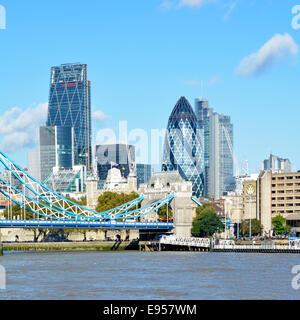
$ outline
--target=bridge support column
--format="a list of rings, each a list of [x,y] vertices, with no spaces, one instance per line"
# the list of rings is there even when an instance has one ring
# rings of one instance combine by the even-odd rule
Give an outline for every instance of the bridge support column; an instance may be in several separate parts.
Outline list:
[[[196,215],[196,206],[191,199],[191,192],[177,192],[174,201],[174,234],[179,237],[190,237],[191,235],[192,226],[193,220]]]
[[[98,202],[99,193],[97,189],[97,180],[89,179],[86,184],[87,192],[87,207],[90,209],[95,210],[96,207]]]

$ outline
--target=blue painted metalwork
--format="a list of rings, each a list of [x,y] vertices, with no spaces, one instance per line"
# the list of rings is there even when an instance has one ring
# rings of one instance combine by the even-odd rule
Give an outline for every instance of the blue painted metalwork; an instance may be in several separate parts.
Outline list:
[[[124,216],[130,215],[130,218],[138,218],[142,216],[144,216],[154,211],[156,211],[163,206],[171,201],[175,196],[175,194],[173,193],[163,199],[160,200],[156,202],[152,203],[147,206],[143,207],[144,208],[139,209],[124,213],[120,216],[124,218]],[[139,213],[143,210],[154,206],[157,205],[155,208],[145,212],[145,213],[134,215],[132,214]]]
[[[68,215],[75,218],[86,219],[86,217],[79,214],[75,214],[70,212],[66,210],[62,210],[59,208],[60,210],[56,210],[57,207],[53,205],[56,208],[50,207],[49,206],[38,201],[32,198],[28,195],[26,195],[22,192],[14,187],[9,185],[6,181],[1,178],[0,177],[0,181],[19,194],[27,198],[34,203],[46,208],[50,210],[53,210],[60,214],[67,215]],[[10,196],[0,189],[0,192],[8,198],[23,208],[24,208],[36,214],[41,215],[48,218],[53,219],[53,217],[44,214],[36,211],[34,211]],[[128,210],[141,201],[144,197],[143,194],[142,196],[127,203],[113,209],[114,210],[121,208],[128,204],[133,204],[126,209]],[[90,221],[91,220],[99,220],[99,219],[99,217],[89,216]],[[105,218],[109,219],[112,218],[108,215],[105,216],[107,217],[104,217],[100,218],[101,219],[105,219]],[[120,214],[125,211],[127,210],[122,210]],[[62,220],[59,218],[54,218],[60,220]]]
[[[175,194],[173,193],[162,199],[148,205],[142,208],[130,211],[132,207],[138,204],[144,199],[143,195],[125,204],[101,213],[89,209],[75,203],[50,189],[32,177],[0,151],[0,161],[4,166],[22,185],[33,193],[38,198],[36,199],[19,190],[6,181],[0,178],[0,192],[6,197],[21,207],[37,215],[42,220],[0,220],[0,227],[30,227],[37,228],[42,226],[46,228],[70,228],[113,228],[154,229],[173,229],[173,223],[151,222],[144,222],[136,221],[136,219],[157,211],[163,206],[169,203],[174,198]],[[58,201],[64,201],[64,205],[71,205],[69,209],[80,209],[81,214],[69,211]],[[22,200],[17,200],[9,191],[9,195],[6,191],[6,188],[13,191],[20,196]],[[45,197],[48,191],[54,198],[55,203]],[[40,197],[45,203],[38,201]],[[83,215],[86,210],[89,215]],[[38,193],[39,189],[42,194]]]
[[[140,197],[120,206],[100,213],[82,206],[66,198],[52,190],[34,178],[27,172],[17,165],[14,161],[7,157],[4,153],[0,151],[0,154],[10,162],[19,170],[30,179],[49,192],[54,194],[55,196],[68,203],[85,211],[87,211],[97,215],[103,215],[108,218],[110,218],[108,214],[125,206],[128,205],[132,204],[127,210],[135,205],[136,205],[144,199],[144,195],[141,195]],[[59,210],[61,210],[61,208],[50,202],[50,201],[40,194],[39,194],[21,179],[20,178],[0,157],[0,161],[5,167],[8,170],[29,190],[44,201],[46,202],[53,207],[54,207]],[[63,211],[65,212],[72,215],[73,213],[66,210]],[[83,215],[78,215],[81,216]]]
[[[192,196],[191,199],[193,201],[199,206],[203,206],[203,202],[202,204],[196,197]]]

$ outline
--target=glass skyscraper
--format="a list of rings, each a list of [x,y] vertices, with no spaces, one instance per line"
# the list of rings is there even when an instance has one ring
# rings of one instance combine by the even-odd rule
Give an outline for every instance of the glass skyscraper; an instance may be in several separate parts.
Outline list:
[[[193,194],[199,197],[204,195],[204,159],[202,139],[199,130],[197,130],[197,118],[189,102],[185,97],[181,97],[176,104],[169,119],[166,134],[163,159],[162,170],[165,171],[172,171],[177,170],[184,179],[193,183]]]
[[[74,159],[74,165],[84,165],[91,170],[92,164],[91,131],[91,87],[90,82],[87,77],[87,64],[62,64],[64,65],[52,67],[51,72],[50,92],[48,114],[46,126],[72,127],[74,131],[74,143],[73,147]]]
[[[57,126],[51,127],[44,126],[40,127],[39,136],[39,148],[40,170],[40,179],[44,182],[47,177],[53,172],[53,167],[68,169],[72,169],[73,163],[73,127],[61,127]]]
[[[205,197],[214,197],[215,199],[219,199],[229,191],[233,191],[235,186],[233,174],[233,126],[231,123],[230,117],[214,112],[212,108],[209,108],[208,100],[200,99],[196,99],[195,104],[195,109],[197,117],[198,127],[203,138],[205,171]]]
[[[149,164],[136,164],[136,169],[137,183],[137,187],[138,189],[140,185],[148,182],[150,179],[152,175],[152,166]]]
[[[274,155],[270,154],[270,155],[269,159],[264,160],[262,164],[262,170],[269,170],[273,173],[286,173],[291,172],[291,163],[289,159],[284,159]]]

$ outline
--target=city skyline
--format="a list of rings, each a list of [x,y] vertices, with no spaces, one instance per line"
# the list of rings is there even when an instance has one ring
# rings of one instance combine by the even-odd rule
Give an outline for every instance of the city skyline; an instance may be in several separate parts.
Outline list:
[[[112,319],[127,318],[200,318],[205,301],[300,300],[300,145],[299,141],[300,5],[293,0],[140,0],[40,1],[0,0],[0,220],[0,291],[3,302],[13,300],[42,301],[45,310],[45,301],[75,300],[76,308],[63,308],[67,317]],[[30,307],[12,308],[10,302],[7,309],[10,318],[24,318],[36,310]],[[89,304],[80,307],[80,300],[85,300]]]
[[[249,160],[249,172],[258,172],[262,161],[271,152],[292,160],[292,170],[300,169],[297,134],[297,122],[299,94],[297,90],[297,74],[299,70],[298,55],[299,32],[291,27],[293,1],[269,3],[238,1],[234,7],[229,6],[233,1],[209,3],[196,7],[179,5],[174,1],[156,1],[150,4],[131,3],[118,5],[126,12],[125,17],[116,11],[114,6],[103,3],[96,3],[83,9],[89,22],[80,35],[88,29],[99,31],[101,38],[101,46],[94,33],[84,40],[85,49],[75,47],[73,34],[69,40],[59,32],[70,20],[61,21],[59,12],[55,27],[50,22],[52,7],[47,4],[40,17],[32,16],[33,1],[17,5],[12,2],[1,1],[7,12],[7,28],[0,31],[0,39],[7,50],[0,55],[10,54],[11,58],[5,58],[6,65],[1,67],[6,77],[1,77],[0,82],[2,88],[1,97],[1,148],[25,166],[27,150],[36,148],[35,133],[39,125],[44,124],[48,97],[49,66],[78,61],[89,65],[89,79],[93,82],[92,97],[94,144],[99,129],[106,127],[116,129],[118,120],[128,120],[128,128],[144,128],[148,133],[155,122],[155,128],[165,128],[175,100],[184,95],[191,101],[201,96],[210,101],[210,105],[216,112],[229,115],[235,128],[235,151],[238,159]],[[40,40],[35,44],[31,43],[30,57],[26,51],[26,43],[21,38],[25,31]],[[55,38],[60,45],[61,51],[55,53],[49,49],[53,35],[50,29],[55,28]],[[16,43],[24,48],[21,54],[16,48]],[[109,38],[103,31],[111,27]],[[139,15],[134,13],[133,6],[138,6]],[[16,89],[16,76],[18,87],[18,95],[12,94]],[[102,22],[98,22],[97,16],[103,17]],[[109,20],[113,15],[115,26]],[[35,25],[44,26],[40,31]],[[62,13],[68,5],[63,4]],[[75,10],[75,15],[82,14]],[[99,52],[100,47],[106,48]],[[21,17],[20,12],[27,18]]]

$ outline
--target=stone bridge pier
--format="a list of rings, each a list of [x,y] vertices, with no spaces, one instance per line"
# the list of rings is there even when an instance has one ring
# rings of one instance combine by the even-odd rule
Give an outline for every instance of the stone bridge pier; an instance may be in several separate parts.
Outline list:
[[[165,197],[174,192],[175,193],[175,197],[170,204],[173,214],[174,228],[173,233],[179,237],[190,237],[191,235],[192,224],[193,220],[196,215],[196,211],[197,205],[191,200],[192,192],[192,182],[186,181],[180,176],[179,172],[175,171],[171,171],[169,172],[162,172],[154,173],[151,178],[147,183],[140,186],[139,193],[143,193],[145,197],[143,201],[142,206],[152,203]],[[157,221],[158,217],[157,213],[153,212],[150,217],[148,216],[143,218],[144,220]]]

